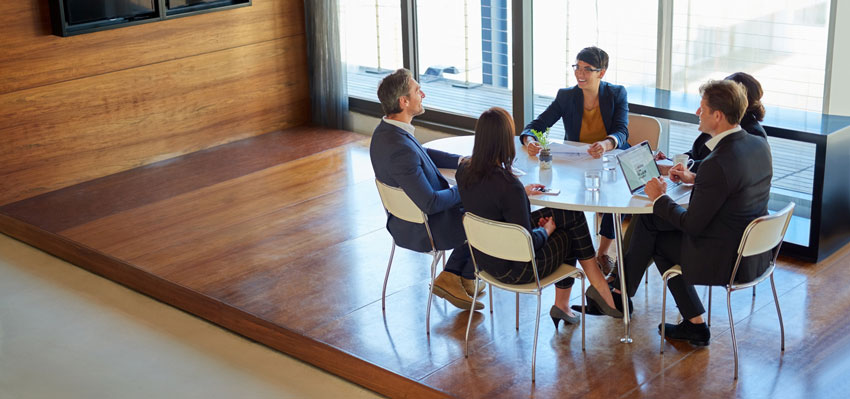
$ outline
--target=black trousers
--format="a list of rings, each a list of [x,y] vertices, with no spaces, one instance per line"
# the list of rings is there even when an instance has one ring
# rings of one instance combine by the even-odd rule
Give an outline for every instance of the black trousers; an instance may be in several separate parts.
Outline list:
[[[624,256],[624,263],[627,289],[629,297],[633,297],[648,266],[654,260],[659,271],[662,275],[667,270],[681,262],[682,232],[655,215],[641,215],[632,219],[634,229],[628,244],[628,251]],[[705,310],[693,286],[685,283],[684,279],[679,275],[668,280],[668,287],[683,318],[688,319],[701,315]]]

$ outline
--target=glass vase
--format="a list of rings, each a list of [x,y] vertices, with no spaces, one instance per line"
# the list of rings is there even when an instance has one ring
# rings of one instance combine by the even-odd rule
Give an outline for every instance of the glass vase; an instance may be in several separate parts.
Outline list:
[[[549,149],[542,149],[538,156],[540,164],[540,169],[550,169],[552,165],[552,157],[551,153]]]

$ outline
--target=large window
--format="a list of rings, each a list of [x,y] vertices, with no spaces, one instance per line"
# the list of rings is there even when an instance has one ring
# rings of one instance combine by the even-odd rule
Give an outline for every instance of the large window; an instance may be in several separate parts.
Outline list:
[[[729,0],[697,1],[691,0],[674,0],[671,90],[696,93],[700,85],[709,79],[721,79],[736,71],[745,71],[760,81],[764,90],[763,102],[768,105],[818,112],[822,112],[829,13],[829,0],[757,0],[751,1]]]
[[[596,45],[609,53],[609,66],[603,80],[625,86],[656,87],[657,22],[658,8],[657,0],[637,0],[625,2],[574,0],[535,0],[533,4],[533,72],[534,116],[539,115],[550,103],[559,89],[573,86],[577,83],[570,65],[575,64],[575,57],[582,48]],[[563,126],[559,122],[551,128],[555,137],[563,136]]]
[[[510,46],[511,31],[510,0],[431,0],[417,2],[419,73],[422,87],[427,96],[425,107],[478,118],[483,111],[493,106],[500,106],[510,111],[512,107],[511,89]]]
[[[604,80],[630,88],[655,87],[693,94],[707,79],[719,79],[737,71],[749,72],[761,82],[765,92],[763,102],[769,106],[819,112],[823,110],[830,9],[830,0],[712,0],[637,0],[626,2],[594,0],[534,0],[530,15],[523,16],[516,26],[531,26],[532,68],[523,85],[532,85],[533,116],[537,116],[551,101],[558,89],[575,85],[575,79],[570,67],[580,49],[592,45],[602,47],[610,56],[610,64]],[[489,106],[501,106],[509,110],[516,106],[512,95],[514,74],[512,33],[516,9],[510,0],[434,0],[413,2],[404,0],[348,0],[340,2],[343,28],[344,57],[348,65],[350,95],[374,101],[377,82],[388,72],[404,65],[416,65],[421,83],[427,95],[425,107],[474,118]],[[411,51],[403,52],[402,20],[411,22],[416,40]],[[660,21],[659,15],[671,16]]]
[[[379,80],[387,74],[403,66],[401,24],[401,9],[399,0],[346,0],[340,2],[340,9],[343,57],[348,73],[348,91],[351,96],[377,101],[376,93]]]

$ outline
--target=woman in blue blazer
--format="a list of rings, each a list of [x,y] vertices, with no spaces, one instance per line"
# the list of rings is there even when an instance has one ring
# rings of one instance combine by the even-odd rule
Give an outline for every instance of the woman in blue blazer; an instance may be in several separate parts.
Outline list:
[[[573,67],[577,81],[576,86],[559,90],[555,99],[543,113],[525,127],[520,137],[529,154],[533,156],[540,152],[540,147],[530,130],[544,131],[562,119],[566,135],[564,139],[591,144],[588,153],[595,158],[600,158],[604,152],[617,148],[628,149],[628,102],[625,87],[601,81],[607,70],[609,58],[606,52],[597,47],[587,47],[579,52]],[[613,217],[607,213],[603,218],[600,231],[601,237],[596,259],[606,275],[614,268],[614,262],[607,254],[614,237]]]

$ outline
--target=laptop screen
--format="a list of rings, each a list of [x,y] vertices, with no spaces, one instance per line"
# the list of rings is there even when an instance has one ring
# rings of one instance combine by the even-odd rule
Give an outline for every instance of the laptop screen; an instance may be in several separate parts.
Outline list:
[[[648,142],[645,141],[621,153],[617,157],[618,161],[627,183],[632,193],[638,190],[642,187],[651,179],[660,176],[660,172],[656,164],[650,147]]]

